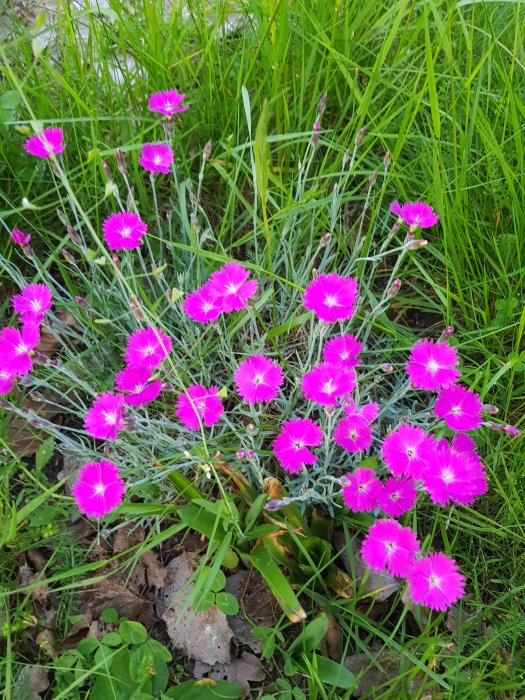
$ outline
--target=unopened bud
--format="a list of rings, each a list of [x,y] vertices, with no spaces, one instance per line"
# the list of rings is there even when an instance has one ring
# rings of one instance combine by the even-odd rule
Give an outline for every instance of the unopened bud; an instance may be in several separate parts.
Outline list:
[[[511,425],[505,425],[504,428],[504,432],[507,434],[515,436],[520,434],[520,430],[516,427]]]
[[[191,454],[188,450],[184,450],[183,453],[184,457],[188,459],[191,458]]]
[[[120,269],[120,261],[119,257],[115,254],[111,256],[111,259],[118,269]]]
[[[319,102],[318,107],[318,115],[321,116],[324,112],[326,107],[327,101],[327,93],[325,92],[322,96]]]
[[[254,450],[251,450],[251,449],[247,451],[247,456],[249,459],[253,458],[255,454]]]
[[[23,209],[33,210],[37,210],[38,208],[37,206],[31,203],[27,197],[23,197],[22,200],[22,205]]]
[[[133,314],[136,319],[141,322],[144,322],[146,319],[143,313],[139,307],[136,300],[132,300],[129,305],[130,310]]]
[[[244,459],[245,455],[245,452],[242,450],[240,450],[236,452],[236,456],[238,460],[240,460]]]
[[[491,415],[495,415],[499,413],[499,409],[495,406],[490,404],[483,404],[482,409],[483,413],[489,414]]]
[[[118,170],[124,175],[126,175],[126,165],[124,156],[120,148],[117,148],[115,154]]]
[[[400,280],[399,278],[394,280],[387,292],[387,299],[393,299],[398,293],[400,289],[402,284],[401,279]]]
[[[112,182],[113,180],[111,172],[108,163],[104,160],[102,160],[101,163],[108,181]]]
[[[414,239],[416,240],[411,240],[405,243],[406,244],[402,247],[406,250],[412,250],[419,249],[424,247],[428,244],[428,240],[422,239]]]
[[[393,364],[385,363],[380,366],[381,371],[382,371],[385,373],[392,373],[394,370]]]
[[[390,151],[387,151],[384,156],[383,161],[384,167],[386,171],[390,167],[392,158],[391,153]]]
[[[63,225],[67,227],[69,225],[69,221],[65,213],[59,209],[57,207],[56,212],[57,216],[60,221]]]
[[[291,499],[287,498],[281,499],[274,499],[269,501],[264,505],[264,509],[271,512],[277,511],[291,502]]]
[[[315,268],[313,268],[312,271],[312,279],[315,280],[318,278],[319,274],[318,270]]]
[[[442,333],[440,337],[438,342],[442,342],[447,340],[455,331],[455,328],[452,326],[448,326]]]
[[[499,432],[503,432],[510,435],[516,435],[520,434],[519,429],[514,426],[510,425],[501,424],[490,421],[485,421],[481,424],[488,428]]]
[[[350,159],[350,154],[349,149],[345,149],[345,151],[343,155],[342,164],[342,169],[344,170]]]
[[[247,431],[251,433],[254,432],[255,428],[256,427],[252,424],[254,423],[248,423],[246,427]]]
[[[315,132],[319,132],[321,127],[320,122],[317,120],[316,120],[313,125],[313,126],[312,130]]]
[[[327,232],[322,237],[319,244],[321,248],[322,247],[326,247],[330,241],[331,237],[331,233]]]
[[[74,299],[74,300],[77,304],[83,308],[89,308],[89,306],[85,299],[83,297],[79,296],[75,296]]]
[[[366,133],[366,127],[362,127],[359,131],[356,137],[354,142],[356,147],[359,147],[363,140],[364,140]]]
[[[205,145],[203,151],[203,161],[204,163],[208,160],[211,153],[212,145],[212,141],[208,140]]]
[[[81,246],[82,244],[81,240],[75,230],[69,224],[67,227],[67,232],[73,243],[78,246]]]
[[[319,136],[317,132],[313,132],[310,141],[311,145],[315,148],[318,146],[319,140]]]
[[[374,170],[370,175],[368,179],[368,183],[369,187],[373,187],[377,180],[377,171]]]
[[[75,264],[75,259],[71,253],[67,248],[63,248],[61,252],[61,253],[65,260],[71,264]]]

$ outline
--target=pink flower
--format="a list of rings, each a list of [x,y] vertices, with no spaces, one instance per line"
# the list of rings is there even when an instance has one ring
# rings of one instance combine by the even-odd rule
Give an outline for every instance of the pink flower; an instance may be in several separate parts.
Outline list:
[[[450,386],[460,377],[461,373],[456,368],[458,361],[456,348],[450,346],[445,342],[437,342],[432,340],[424,339],[419,341],[412,347],[406,367],[409,378],[415,388],[433,391]]]
[[[30,137],[24,142],[24,149],[32,155],[44,158],[48,158],[52,155],[60,153],[64,150],[66,146],[63,142],[63,132],[61,128],[55,128],[51,127],[45,129],[41,132]]]
[[[165,335],[159,328],[148,327],[144,329],[140,329],[128,336],[126,348],[124,355],[125,360],[128,366],[133,369],[152,369],[157,367],[171,352],[172,344],[171,338]]]
[[[347,370],[335,365],[327,363],[320,363],[312,368],[309,372],[303,375],[301,388],[307,398],[322,405],[333,406],[337,405],[337,398],[351,393],[355,386],[355,374],[353,370]]]
[[[365,451],[372,444],[372,432],[370,427],[366,420],[358,415],[352,415],[340,421],[336,427],[333,436],[335,442],[349,452],[353,453]]]
[[[403,527],[398,521],[390,519],[377,520],[370,528],[363,542],[361,554],[366,565],[376,571],[387,571],[394,576],[406,576],[409,572],[414,561],[415,555],[419,553],[420,549],[416,534],[408,527]]]
[[[279,365],[270,359],[262,355],[252,355],[241,363],[235,372],[234,377],[238,392],[245,402],[252,404],[259,402],[267,402],[275,399],[279,392],[279,388],[283,383],[283,374]]]
[[[473,439],[464,433],[459,433],[454,436],[452,442],[452,450],[458,454],[463,453],[472,453],[476,454],[476,444]]]
[[[148,225],[140,219],[138,214],[126,211],[112,214],[104,220],[102,227],[104,238],[110,250],[119,251],[122,249],[134,249],[140,246],[142,238],[148,229]]]
[[[161,392],[162,387],[162,383],[160,379],[149,382],[151,375],[151,370],[143,367],[139,369],[132,369],[128,367],[116,374],[115,381],[115,387],[120,391],[131,392],[124,400],[127,405],[139,406],[155,400]]]
[[[431,463],[422,478],[424,488],[428,492],[432,502],[444,506],[451,501],[463,505],[471,505],[477,496],[482,495],[486,492],[488,487],[482,462],[475,452],[458,452],[448,444],[446,440],[442,440],[434,452],[434,456]]]
[[[177,400],[176,411],[179,418],[185,427],[190,430],[196,431],[200,430],[201,421],[205,427],[210,427],[219,421],[224,412],[222,401],[218,393],[218,388],[212,385],[209,389],[202,385],[195,384],[187,387],[186,392],[179,395]]]
[[[273,443],[274,454],[281,465],[287,472],[292,474],[300,472],[304,465],[313,465],[318,458],[307,447],[316,447],[321,444],[323,435],[319,426],[310,419],[306,418],[297,418],[284,421],[281,432]]]
[[[13,296],[12,300],[14,311],[20,315],[23,322],[40,324],[43,319],[44,315],[52,306],[52,294],[49,288],[44,284],[36,283],[27,285],[22,289],[21,294]]]
[[[430,205],[420,201],[414,202],[408,202],[402,205],[397,200],[390,205],[390,210],[400,218],[413,229],[419,228],[428,228],[436,224],[439,218]]]
[[[347,334],[334,337],[325,344],[323,351],[323,360],[328,363],[342,366],[346,368],[352,368],[361,363],[361,360],[356,358],[362,349],[362,345],[353,334]]]
[[[92,406],[85,415],[84,422],[84,429],[95,438],[115,440],[117,436],[117,431],[125,429],[123,419],[124,397],[110,392],[106,392],[99,395],[94,401]]]
[[[373,489],[372,495],[383,512],[392,517],[398,517],[412,509],[415,503],[417,496],[417,491],[412,479],[402,477],[400,478],[387,478],[383,483],[379,482],[377,486]]]
[[[72,490],[75,500],[80,511],[89,517],[101,518],[122,503],[122,499],[125,492],[125,487],[117,466],[111,461],[103,459],[98,462],[88,462],[82,467]]]
[[[447,426],[454,430],[462,431],[475,429],[481,425],[482,421],[482,404],[478,394],[460,385],[454,385],[439,392],[437,400],[434,407],[434,412],[437,417],[444,419]]]
[[[179,94],[176,89],[170,89],[170,90],[153,93],[149,98],[149,107],[151,111],[160,113],[170,117],[174,114],[182,112],[188,109],[189,105],[183,105],[182,103],[186,95],[183,93]]]
[[[11,238],[14,244],[22,246],[28,245],[31,238],[31,234],[25,234],[20,230],[14,228],[11,232]]]
[[[165,174],[169,173],[170,166],[173,164],[174,156],[172,149],[169,145],[162,143],[147,143],[142,146],[141,153],[138,161],[141,166],[150,172],[160,172]]]
[[[408,580],[408,590],[411,600],[415,603],[422,604],[434,610],[444,611],[464,595],[464,577],[459,572],[455,561],[440,551],[414,561],[410,571],[407,576]]]
[[[220,297],[216,297],[208,282],[199,288],[191,292],[187,295],[182,307],[186,314],[193,320],[200,323],[204,323],[209,321],[213,321],[222,313],[223,309]]]
[[[411,425],[400,425],[397,429],[386,436],[381,449],[381,455],[390,472],[395,476],[408,476],[416,480],[420,479],[426,469],[428,464],[433,458],[434,444],[432,438],[421,428]]]
[[[377,418],[380,408],[379,404],[372,402],[365,404],[361,407],[358,407],[353,400],[349,400],[347,404],[342,408],[347,416],[359,416],[365,420],[369,424],[373,422]]]
[[[249,275],[249,271],[239,263],[232,261],[213,273],[212,274],[207,284],[211,293],[221,303],[223,312],[237,311],[246,307],[247,301],[257,293],[258,288],[258,284],[256,280],[248,280]]]
[[[380,483],[373,469],[358,467],[353,472],[344,477],[345,483],[342,489],[342,500],[345,505],[355,512],[361,512],[372,511],[377,507],[377,503],[373,495],[374,485]]]
[[[16,374],[0,368],[0,395],[5,395],[9,393],[12,389],[16,378]]]
[[[28,323],[24,324],[21,331],[13,327],[5,327],[0,330],[0,356],[2,363],[2,370],[11,374],[23,376],[33,369],[33,366],[30,355],[32,351],[38,344],[40,340],[40,334],[38,326],[35,324]]]
[[[323,321],[329,323],[339,320],[345,320],[353,316],[355,312],[355,305],[358,295],[358,284],[356,278],[342,277],[335,273],[321,274],[306,287],[303,297],[303,305],[307,310],[311,310]]]

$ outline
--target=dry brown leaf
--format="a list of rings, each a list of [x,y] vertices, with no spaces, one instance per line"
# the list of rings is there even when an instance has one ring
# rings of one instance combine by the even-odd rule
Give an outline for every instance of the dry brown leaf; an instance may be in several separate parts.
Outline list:
[[[25,556],[24,561],[19,567],[20,584],[24,587],[33,585],[38,581],[39,575],[43,567],[43,563],[40,567],[36,566],[36,573],[29,565]],[[32,600],[39,602],[43,602],[47,600],[50,592],[47,584],[42,584],[35,587],[31,592]],[[31,550],[27,553],[27,557],[30,558],[30,552],[41,557],[35,550]]]
[[[259,572],[253,568],[249,570],[241,570],[232,575],[227,577],[225,590],[236,598],[239,603],[239,614],[229,617],[228,621],[238,641],[249,646],[254,652],[259,653],[263,645],[263,640],[254,636],[251,632],[253,625],[273,628],[280,616],[280,609]]]
[[[156,619],[154,614],[152,602],[134,592],[124,585],[111,578],[107,578],[95,587],[86,590],[83,596],[83,602],[80,609],[81,614],[91,613],[92,617],[98,617],[105,608],[115,608],[120,616],[143,623],[146,627],[152,627]]]
[[[193,588],[193,584],[186,585],[194,570],[195,555],[184,552],[169,563],[166,568],[167,585],[161,590],[157,599],[157,608],[159,615],[166,623],[167,631],[174,645],[185,652],[189,657],[206,664],[229,663],[231,659],[230,647],[233,633],[224,614],[214,605],[202,612],[195,611],[193,606],[185,607],[185,602]]]
[[[321,651],[323,655],[335,660],[340,660],[341,629],[334,615],[327,610],[323,611],[328,619],[328,628],[326,633],[321,642]]]
[[[370,650],[369,654],[361,653],[346,657],[344,665],[358,680],[358,686],[353,692],[353,697],[373,697],[374,691],[387,697],[397,698],[401,689],[399,681],[404,674],[399,674],[402,670],[402,657],[395,652],[377,645]],[[415,691],[425,678],[423,672],[419,671],[410,683],[408,689],[409,693]],[[376,664],[370,659],[375,659]],[[387,689],[390,695],[386,695]]]
[[[45,324],[41,326],[41,334],[39,343],[36,348],[36,351],[48,357],[52,357],[60,347],[60,345],[55,336]],[[76,323],[74,317],[66,310],[59,310],[56,314],[58,321],[57,326],[73,327]]]
[[[250,682],[259,682],[264,680],[266,676],[264,668],[258,657],[249,652],[243,652],[240,658],[235,658],[229,664],[219,663],[210,666],[196,661],[194,669],[194,677],[199,678],[207,677],[217,681],[224,680],[241,685],[245,692],[245,697],[248,697],[250,693]]]
[[[139,556],[138,560],[133,565],[133,569],[130,578],[130,585],[138,588],[146,586],[158,588],[162,588],[166,582],[166,570],[158,558],[157,554],[152,550],[148,550]],[[144,540],[145,532],[143,528],[136,528],[132,530],[129,526],[118,528],[114,536],[113,543],[113,549],[114,553],[120,553],[135,546]]]
[[[44,668],[37,666],[23,666],[15,681],[12,691],[12,697],[18,700],[41,700],[41,693],[45,692],[49,686],[48,672]]]

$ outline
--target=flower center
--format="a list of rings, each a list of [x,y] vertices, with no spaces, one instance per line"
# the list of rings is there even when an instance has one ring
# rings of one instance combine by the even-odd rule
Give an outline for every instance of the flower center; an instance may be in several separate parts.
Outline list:
[[[350,431],[349,432],[349,438],[353,439],[351,440],[356,440],[358,436],[358,434],[356,430],[354,429]]]
[[[258,374],[254,376],[253,380],[254,384],[258,386],[259,385],[263,383],[264,383],[264,375],[260,374]]]
[[[454,415],[461,415],[462,413],[462,409],[461,405],[458,405],[451,407],[450,412]]]
[[[105,494],[106,486],[106,485],[100,482],[94,485],[94,490],[95,494],[101,496]]]
[[[146,346],[145,346],[142,351],[145,356],[149,356],[154,354],[155,350],[155,347],[150,345]]]
[[[454,481],[455,479],[455,474],[450,468],[444,467],[441,472],[441,476],[442,480],[446,483],[450,483]]]
[[[128,238],[131,234],[131,228],[129,227],[123,227],[121,230],[121,236],[125,238]]]
[[[335,392],[335,387],[332,386],[333,382],[333,379],[329,379],[328,382],[323,383],[323,392],[327,394],[332,394],[334,390]]]
[[[438,362],[437,363],[435,359],[431,359],[427,362],[426,366],[427,370],[432,374],[433,374],[437,373],[440,368],[440,366]]]
[[[331,307],[339,305],[338,302],[337,297],[332,295],[326,295],[325,298],[325,304],[330,307]]]
[[[154,163],[156,164],[160,164],[162,159],[160,155],[155,155],[154,159]]]
[[[410,446],[406,448],[406,453],[409,458],[412,458],[416,456],[416,452],[415,447],[412,447]]]
[[[30,304],[34,311],[38,311],[41,309],[41,305],[39,301],[35,299],[36,300],[31,300],[31,302]]]
[[[239,291],[240,285],[236,285],[233,283],[229,283],[225,288],[226,292],[230,294],[235,294]]]
[[[433,574],[429,576],[429,585],[432,587],[439,587],[441,579],[437,575]]]
[[[303,444],[301,440],[297,440],[293,442],[293,447],[297,450],[301,449],[303,448]]]
[[[102,414],[104,417],[105,422],[109,425],[116,425],[117,421],[118,421],[118,417],[116,412],[103,412]]]
[[[389,554],[391,554],[395,551],[396,547],[395,543],[393,542],[387,542],[385,543],[386,549],[387,549]]]
[[[26,344],[22,343],[19,343],[15,348],[16,353],[19,355],[27,354],[29,352],[29,348]]]

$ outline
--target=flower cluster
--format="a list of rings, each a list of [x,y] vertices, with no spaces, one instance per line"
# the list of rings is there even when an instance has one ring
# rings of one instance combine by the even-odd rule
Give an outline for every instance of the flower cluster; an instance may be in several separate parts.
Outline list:
[[[416,412],[400,418],[394,426],[382,427],[389,407],[360,400],[368,393],[360,391],[363,342],[344,327],[357,313],[360,289],[357,278],[332,272],[316,273],[302,294],[302,306],[316,317],[315,331],[323,343],[316,355],[311,352],[299,382],[288,381],[279,363],[256,348],[248,348],[233,373],[233,384],[241,400],[254,412],[256,406],[283,398],[292,385],[308,408],[302,415],[285,415],[273,435],[271,445],[274,458],[287,474],[308,477],[307,466],[316,472],[321,444],[341,460],[355,460],[356,467],[340,478],[325,475],[341,486],[342,504],[352,511],[372,513],[376,518],[362,542],[362,557],[369,568],[406,579],[411,600],[437,610],[445,610],[463,595],[464,581],[454,561],[442,552],[422,554],[416,533],[396,520],[414,508],[418,498],[428,497],[432,503],[445,507],[450,504],[469,505],[487,490],[487,477],[473,440],[465,433],[482,425],[485,408],[478,394],[459,383],[461,375],[457,350],[445,340],[419,340],[411,349],[406,365],[405,390],[432,392],[432,409],[440,434],[434,435]],[[97,395],[84,416],[84,429],[95,439],[115,441],[120,431],[130,430],[129,411],[153,402],[170,387],[162,382],[162,364],[172,351],[172,339],[159,328],[148,325],[128,335],[124,352],[125,367],[116,373],[113,389]],[[13,297],[13,309],[20,317],[22,328],[7,327],[0,330],[0,394],[10,391],[17,376],[23,376],[33,368],[32,359],[40,337],[39,327],[51,306],[51,292],[44,284],[29,284]],[[231,260],[212,273],[203,285],[187,293],[181,310],[197,324],[215,323],[220,316],[249,308],[260,287],[244,264]],[[100,518],[121,504],[126,488],[115,463],[105,459],[85,463],[72,490],[79,508],[88,517]],[[149,109],[163,116],[161,123],[169,142],[143,143],[137,163],[151,174],[151,184],[154,189],[157,174],[175,173],[174,154],[171,144],[175,115],[186,111],[185,96],[172,89],[150,95]],[[225,415],[221,388],[193,382],[177,394],[175,412],[185,430],[199,432],[216,425]],[[138,249],[149,229],[128,199],[128,208],[109,215],[102,223],[103,238],[110,251]],[[414,240],[414,231],[435,226],[439,216],[425,202],[400,203],[395,201],[390,208],[397,217],[391,235],[404,224],[409,228],[402,251],[421,247],[425,240]],[[56,158],[64,149],[62,129],[48,128],[30,138],[23,144],[28,153],[51,160],[55,172],[60,174],[60,160]],[[14,228],[11,239],[26,251],[31,237]],[[400,281],[395,279],[384,297],[387,303],[399,289]],[[238,460],[255,457],[254,450],[237,450]],[[513,435],[513,426],[495,427]],[[455,432],[452,438],[442,436],[445,429]],[[373,451],[365,462],[360,462],[362,455]]]
[[[17,377],[27,375],[33,368],[33,362],[34,352],[40,341],[40,325],[52,305],[52,292],[45,284],[36,283],[23,286],[21,293],[12,296],[12,305],[15,312],[19,315],[22,325],[21,329],[10,326],[3,327],[0,331],[0,356],[2,360],[2,365],[0,369],[0,395],[5,395],[13,389]]]
[[[220,269],[213,273],[204,285],[188,294],[182,308],[189,317],[196,322],[203,323],[217,319],[221,314],[239,310],[246,308],[247,302],[258,292],[258,284],[256,280],[249,279],[250,273],[244,266],[233,261],[226,264]]]
[[[384,571],[407,580],[409,596],[412,602],[422,604],[432,609],[444,611],[461,598],[464,592],[464,577],[460,574],[454,561],[442,552],[432,553],[422,557],[416,534],[408,527],[403,527],[398,521],[390,519],[379,519],[371,526],[363,542],[361,552],[364,561],[374,571]]]

